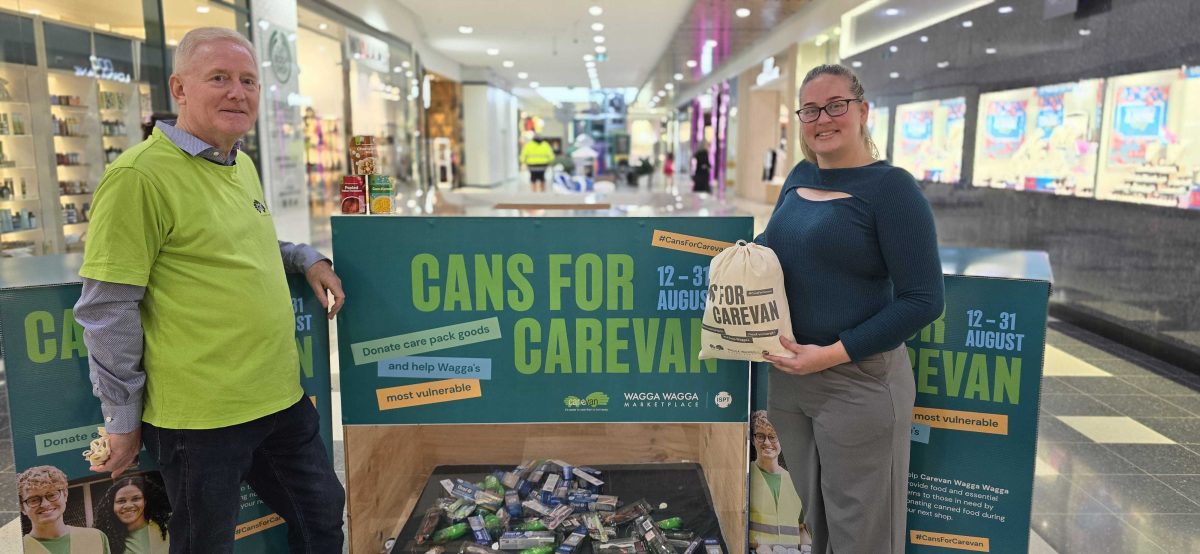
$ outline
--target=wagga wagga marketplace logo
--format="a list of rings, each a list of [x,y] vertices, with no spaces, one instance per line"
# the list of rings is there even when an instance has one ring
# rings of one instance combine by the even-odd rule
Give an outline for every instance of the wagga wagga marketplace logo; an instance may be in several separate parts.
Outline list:
[[[647,391],[643,392],[623,392],[624,407],[629,408],[700,408],[700,396],[697,392],[685,391]]]
[[[573,395],[567,396],[564,400],[566,411],[608,411],[609,396],[602,392],[594,392],[582,398]]]

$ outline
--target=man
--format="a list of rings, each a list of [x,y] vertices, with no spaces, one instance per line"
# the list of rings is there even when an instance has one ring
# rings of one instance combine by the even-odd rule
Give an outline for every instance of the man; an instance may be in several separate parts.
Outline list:
[[[23,537],[23,551],[28,554],[110,554],[109,542],[101,530],[65,525],[64,514],[68,499],[68,482],[64,472],[52,466],[35,466],[21,473],[18,479],[18,489],[21,513],[31,521],[31,531]]]
[[[528,167],[530,173],[531,185],[533,192],[545,192],[545,176],[547,168],[554,160],[555,156],[553,147],[539,135],[535,135],[532,139],[523,146],[520,156],[520,162]]]
[[[173,511],[169,524],[172,552],[231,552],[243,480],[286,521],[292,552],[341,552],[344,495],[318,435],[318,414],[301,391],[291,303],[284,270],[303,272],[332,319],[344,302],[341,285],[328,260],[307,246],[279,242],[252,161],[239,150],[238,140],[255,125],[260,89],[254,48],[236,32],[213,27],[191,30],[178,44],[169,88],[180,110],[176,123],[159,122],[151,137],[123,154],[107,171],[95,194],[81,275],[85,282],[74,316],[84,326],[94,391],[101,401],[112,452],[109,461],[91,468],[117,477],[130,466],[142,442],[160,467]]]

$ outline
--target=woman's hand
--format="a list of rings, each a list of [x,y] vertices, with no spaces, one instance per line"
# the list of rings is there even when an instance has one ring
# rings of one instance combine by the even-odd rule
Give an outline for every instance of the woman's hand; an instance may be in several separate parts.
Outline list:
[[[764,355],[764,358],[782,372],[798,375],[806,375],[818,372],[849,361],[849,357],[840,341],[830,346],[821,346],[806,344],[802,345],[782,335],[779,340],[785,348],[796,355],[792,357],[781,357],[770,355]]]

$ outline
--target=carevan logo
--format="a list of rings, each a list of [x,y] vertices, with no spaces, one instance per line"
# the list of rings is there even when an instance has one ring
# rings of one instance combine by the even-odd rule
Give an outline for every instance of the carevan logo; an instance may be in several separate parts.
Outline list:
[[[609,396],[602,392],[593,392],[582,398],[572,395],[563,398],[566,411],[608,411]]]

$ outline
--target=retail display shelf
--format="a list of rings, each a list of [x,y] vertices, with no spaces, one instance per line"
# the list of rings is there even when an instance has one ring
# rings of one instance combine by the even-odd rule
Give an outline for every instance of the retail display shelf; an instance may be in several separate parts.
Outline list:
[[[60,194],[60,197],[90,197],[94,194],[91,192],[87,192],[83,193]]]
[[[30,104],[27,102],[12,100],[0,100],[0,105],[5,105],[9,104],[16,105],[23,105],[27,106]]]
[[[56,108],[72,110],[81,111],[86,111],[90,109],[90,106],[84,105],[74,105],[54,104],[50,104],[50,108]]]
[[[33,198],[9,199],[0,199],[0,205],[13,204],[21,204],[34,203],[39,201],[39,199],[35,197]]]
[[[0,164],[0,170],[30,170],[37,168],[34,166],[21,166]]]
[[[90,136],[85,134],[71,135],[58,134],[52,135],[56,138],[89,138]]]
[[[9,137],[24,138],[31,138],[33,135],[29,133],[23,133],[21,134],[0,134],[0,139],[11,138]]]
[[[12,235],[16,235],[27,234],[33,232],[38,232],[42,231],[41,226],[30,229],[16,229],[11,231],[7,231],[0,233],[0,235],[8,236]]]

